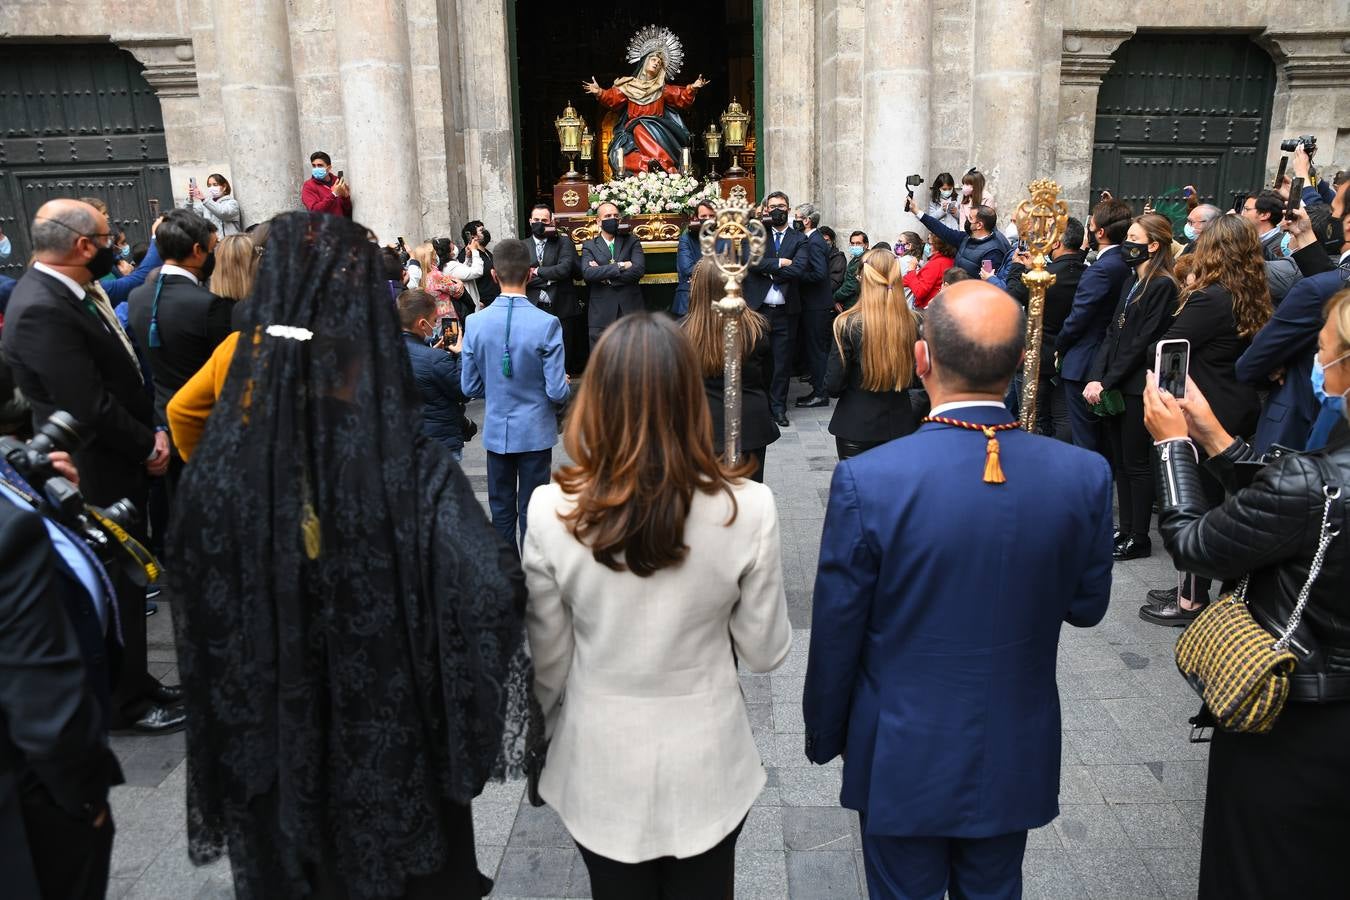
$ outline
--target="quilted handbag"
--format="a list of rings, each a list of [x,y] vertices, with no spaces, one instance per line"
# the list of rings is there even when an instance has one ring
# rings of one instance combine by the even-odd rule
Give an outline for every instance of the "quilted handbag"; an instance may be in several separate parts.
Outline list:
[[[1289,680],[1298,659],[1288,648],[1291,637],[1299,625],[1313,585],[1321,569],[1328,547],[1338,532],[1330,526],[1333,503],[1340,497],[1340,488],[1326,485],[1323,490],[1325,498],[1319,543],[1304,584],[1283,633],[1276,639],[1257,622],[1245,603],[1250,575],[1243,578],[1235,591],[1210,604],[1182,634],[1174,651],[1179,671],[1202,699],[1219,727],[1229,732],[1266,733],[1272,729],[1289,695]]]

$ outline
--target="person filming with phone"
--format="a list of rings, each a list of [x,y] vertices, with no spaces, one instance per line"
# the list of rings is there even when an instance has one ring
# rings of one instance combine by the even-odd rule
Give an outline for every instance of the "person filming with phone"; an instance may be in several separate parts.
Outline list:
[[[1350,773],[1345,764],[1345,749],[1350,740],[1350,568],[1347,564],[1347,490],[1350,486],[1350,431],[1344,399],[1350,392],[1350,289],[1331,296],[1313,357],[1312,385],[1340,402],[1338,419],[1325,448],[1314,452],[1274,452],[1262,457],[1225,423],[1197,378],[1186,384],[1184,400],[1161,392],[1152,376],[1145,394],[1145,423],[1156,442],[1159,530],[1177,568],[1223,580],[1240,602],[1219,607],[1196,623],[1197,635],[1221,636],[1221,615],[1248,624],[1262,652],[1280,650],[1278,640],[1288,633],[1293,668],[1286,678],[1287,700],[1271,704],[1269,729],[1261,734],[1225,716],[1229,707],[1205,689],[1206,708],[1196,725],[1219,719],[1209,751],[1198,888],[1200,898],[1343,897],[1348,872],[1341,829],[1350,803]],[[1206,477],[1222,482],[1230,495],[1223,505],[1214,509],[1203,483]],[[1232,661],[1241,665],[1253,655],[1232,649]],[[1179,644],[1178,663],[1190,667],[1190,654]]]
[[[466,398],[461,388],[461,352],[462,336],[459,319],[445,316],[436,323],[436,302],[430,294],[421,290],[408,290],[400,293],[396,301],[404,345],[407,351],[417,389],[423,401],[421,427],[423,435],[446,446],[457,461],[461,461],[464,444],[477,429],[465,415]]]
[[[351,219],[353,208],[350,189],[342,171],[333,172],[331,158],[325,151],[316,151],[310,156],[311,176],[305,180],[301,193],[301,201],[305,208],[311,211],[344,216]]]

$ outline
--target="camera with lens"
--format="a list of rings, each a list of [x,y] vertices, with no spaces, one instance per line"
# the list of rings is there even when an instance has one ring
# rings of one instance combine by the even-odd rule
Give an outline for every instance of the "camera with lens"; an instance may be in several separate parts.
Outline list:
[[[104,508],[88,504],[77,486],[57,472],[51,461],[51,454],[58,451],[73,452],[87,444],[87,437],[78,421],[68,413],[56,410],[39,428],[33,438],[26,443],[10,436],[0,437],[0,454],[40,496],[36,498],[39,512],[64,526],[80,536],[105,567],[123,566],[138,585],[157,580],[159,564],[146,548],[128,534],[127,529],[140,518],[136,507],[127,499],[121,499]]]
[[[1300,144],[1303,146],[1306,154],[1311,157],[1315,152],[1317,148],[1316,135],[1303,135],[1296,138],[1282,140],[1280,146],[1282,152],[1290,153],[1296,151]]]

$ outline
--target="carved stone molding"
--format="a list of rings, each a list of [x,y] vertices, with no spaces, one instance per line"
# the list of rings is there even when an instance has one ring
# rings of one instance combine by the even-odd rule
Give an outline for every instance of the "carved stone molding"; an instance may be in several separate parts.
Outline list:
[[[1350,31],[1305,33],[1289,32],[1266,32],[1260,39],[1272,52],[1284,70],[1290,88],[1307,87],[1338,88],[1350,87]]]
[[[189,38],[166,37],[162,38],[113,39],[118,46],[132,53],[144,66],[143,76],[161,99],[199,96],[194,48]]]
[[[1133,36],[1134,31],[1118,30],[1064,30],[1062,42],[1060,80],[1062,84],[1097,87],[1114,62],[1112,55],[1123,42]]]

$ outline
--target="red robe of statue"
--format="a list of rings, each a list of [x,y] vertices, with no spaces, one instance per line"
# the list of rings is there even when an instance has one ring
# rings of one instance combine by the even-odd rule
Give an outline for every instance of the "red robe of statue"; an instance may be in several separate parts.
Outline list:
[[[640,120],[645,117],[660,118],[665,114],[667,104],[680,111],[692,107],[696,91],[688,86],[683,87],[665,84],[660,95],[653,103],[639,104],[628,99],[620,89],[612,87],[601,92],[598,96],[599,103],[606,108],[617,109],[626,106],[628,123],[625,127],[631,134],[638,149],[625,154],[623,160],[624,169],[634,173],[648,171],[648,160],[654,160],[667,172],[678,170],[679,162],[661,143],[657,141]]]

